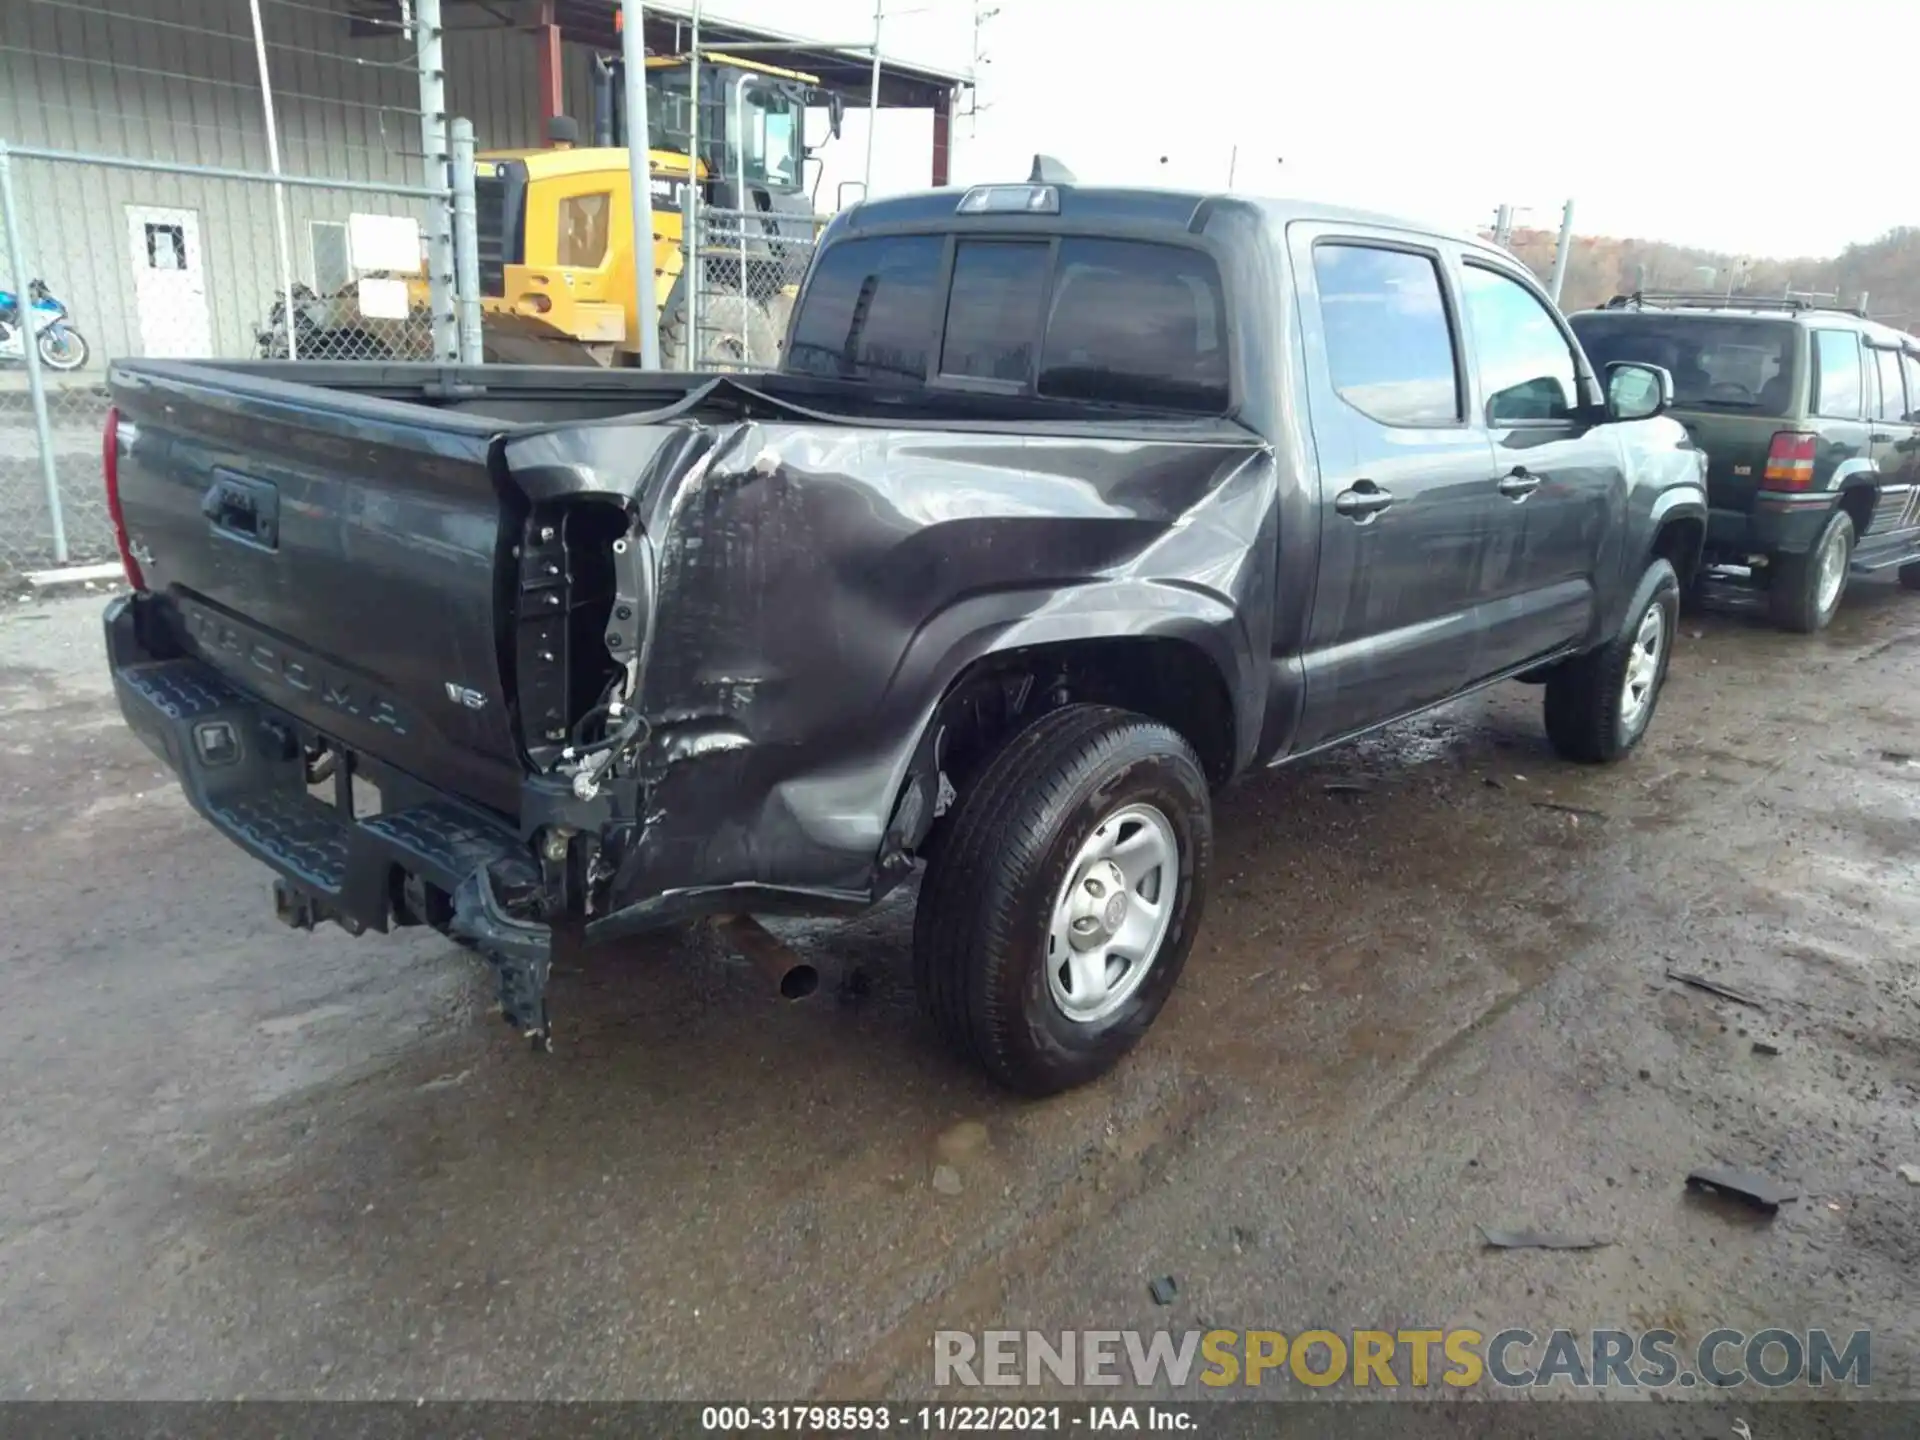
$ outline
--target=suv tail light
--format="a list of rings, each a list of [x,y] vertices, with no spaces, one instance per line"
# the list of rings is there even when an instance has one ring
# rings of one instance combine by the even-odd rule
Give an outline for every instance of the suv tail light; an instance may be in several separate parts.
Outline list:
[[[1813,480],[1816,437],[1813,433],[1783,431],[1774,433],[1764,473],[1764,482],[1769,488],[1800,490],[1811,488]]]
[[[119,491],[118,463],[119,453],[119,415],[117,407],[109,407],[105,421],[102,445],[103,474],[107,506],[124,571],[129,584],[135,591],[144,591],[146,587],[142,570],[132,554]]]

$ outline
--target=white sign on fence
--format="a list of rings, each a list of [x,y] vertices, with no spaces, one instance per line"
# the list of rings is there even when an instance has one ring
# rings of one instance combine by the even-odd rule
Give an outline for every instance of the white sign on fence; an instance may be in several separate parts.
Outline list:
[[[358,306],[363,317],[373,319],[405,320],[409,312],[409,297],[407,284],[404,280],[389,278],[361,278],[358,283]]]
[[[351,262],[355,270],[362,273],[383,271],[414,275],[422,269],[423,252],[420,225],[413,217],[354,213],[349,218],[349,239]]]

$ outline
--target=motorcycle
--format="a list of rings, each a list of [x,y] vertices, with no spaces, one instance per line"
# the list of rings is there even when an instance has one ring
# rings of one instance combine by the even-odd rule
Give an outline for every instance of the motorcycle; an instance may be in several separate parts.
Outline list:
[[[0,365],[25,363],[24,343],[29,332],[34,338],[41,362],[53,371],[68,372],[83,368],[89,357],[88,343],[70,323],[67,304],[55,297],[42,279],[34,278],[28,285],[30,311],[23,325],[17,295],[0,289]]]

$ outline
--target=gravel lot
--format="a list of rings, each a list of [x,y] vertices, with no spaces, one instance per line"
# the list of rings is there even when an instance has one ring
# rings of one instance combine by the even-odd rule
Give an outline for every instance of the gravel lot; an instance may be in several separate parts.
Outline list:
[[[1184,981],[1146,1045],[1108,1082],[1043,1105],[1011,1102],[938,1053],[909,991],[906,903],[850,924],[785,927],[830,977],[817,998],[789,1006],[728,956],[666,937],[568,960],[556,976],[557,1054],[530,1056],[497,1019],[478,964],[437,937],[300,936],[272,922],[266,873],[202,825],[118,719],[99,655],[98,595],[6,605],[0,617],[0,821],[9,836],[0,1027],[0,1397],[856,1397],[927,1393],[936,1328],[1670,1327],[1691,1340],[1718,1326],[1872,1328],[1875,1394],[1915,1396],[1920,1193],[1897,1169],[1920,1161],[1920,597],[1860,581],[1829,634],[1801,640],[1724,609],[1690,620],[1648,745],[1620,771],[1584,772],[1549,756],[1531,690],[1509,686],[1320,760],[1251,780],[1220,802],[1216,897]],[[1764,1168],[1801,1192],[1769,1222],[1682,1193],[1687,1170],[1712,1160]],[[1615,1243],[1586,1253],[1486,1250],[1477,1224],[1595,1232]],[[1670,966],[1737,986],[1764,1008],[1740,1005],[1666,979]],[[1155,1306],[1148,1280],[1177,1276],[1174,1304]]]

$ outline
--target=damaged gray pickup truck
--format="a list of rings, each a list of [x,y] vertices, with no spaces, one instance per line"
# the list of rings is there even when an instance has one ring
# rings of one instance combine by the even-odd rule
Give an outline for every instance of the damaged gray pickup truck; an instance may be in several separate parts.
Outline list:
[[[494,963],[507,1018],[544,1043],[553,937],[598,941],[687,918],[859,910],[923,869],[913,941],[916,984],[942,1036],[1008,1087],[1043,1095],[1099,1076],[1147,1029],[1174,987],[1201,921],[1212,851],[1210,792],[1250,770],[1300,756],[1506,678],[1543,683],[1547,734],[1564,756],[1600,763],[1631,751],[1653,714],[1704,526],[1703,459],[1668,417],[1666,372],[1625,363],[1598,377],[1532,277],[1501,250],[1366,215],[1244,198],[1085,187],[1037,181],[866,202],[831,223],[797,301],[782,373],[728,376],[506,367],[130,361],[112,367],[105,482],[133,593],[110,604],[105,635],[121,709],[211,824],[276,872],[276,910],[293,926],[436,926]]]

